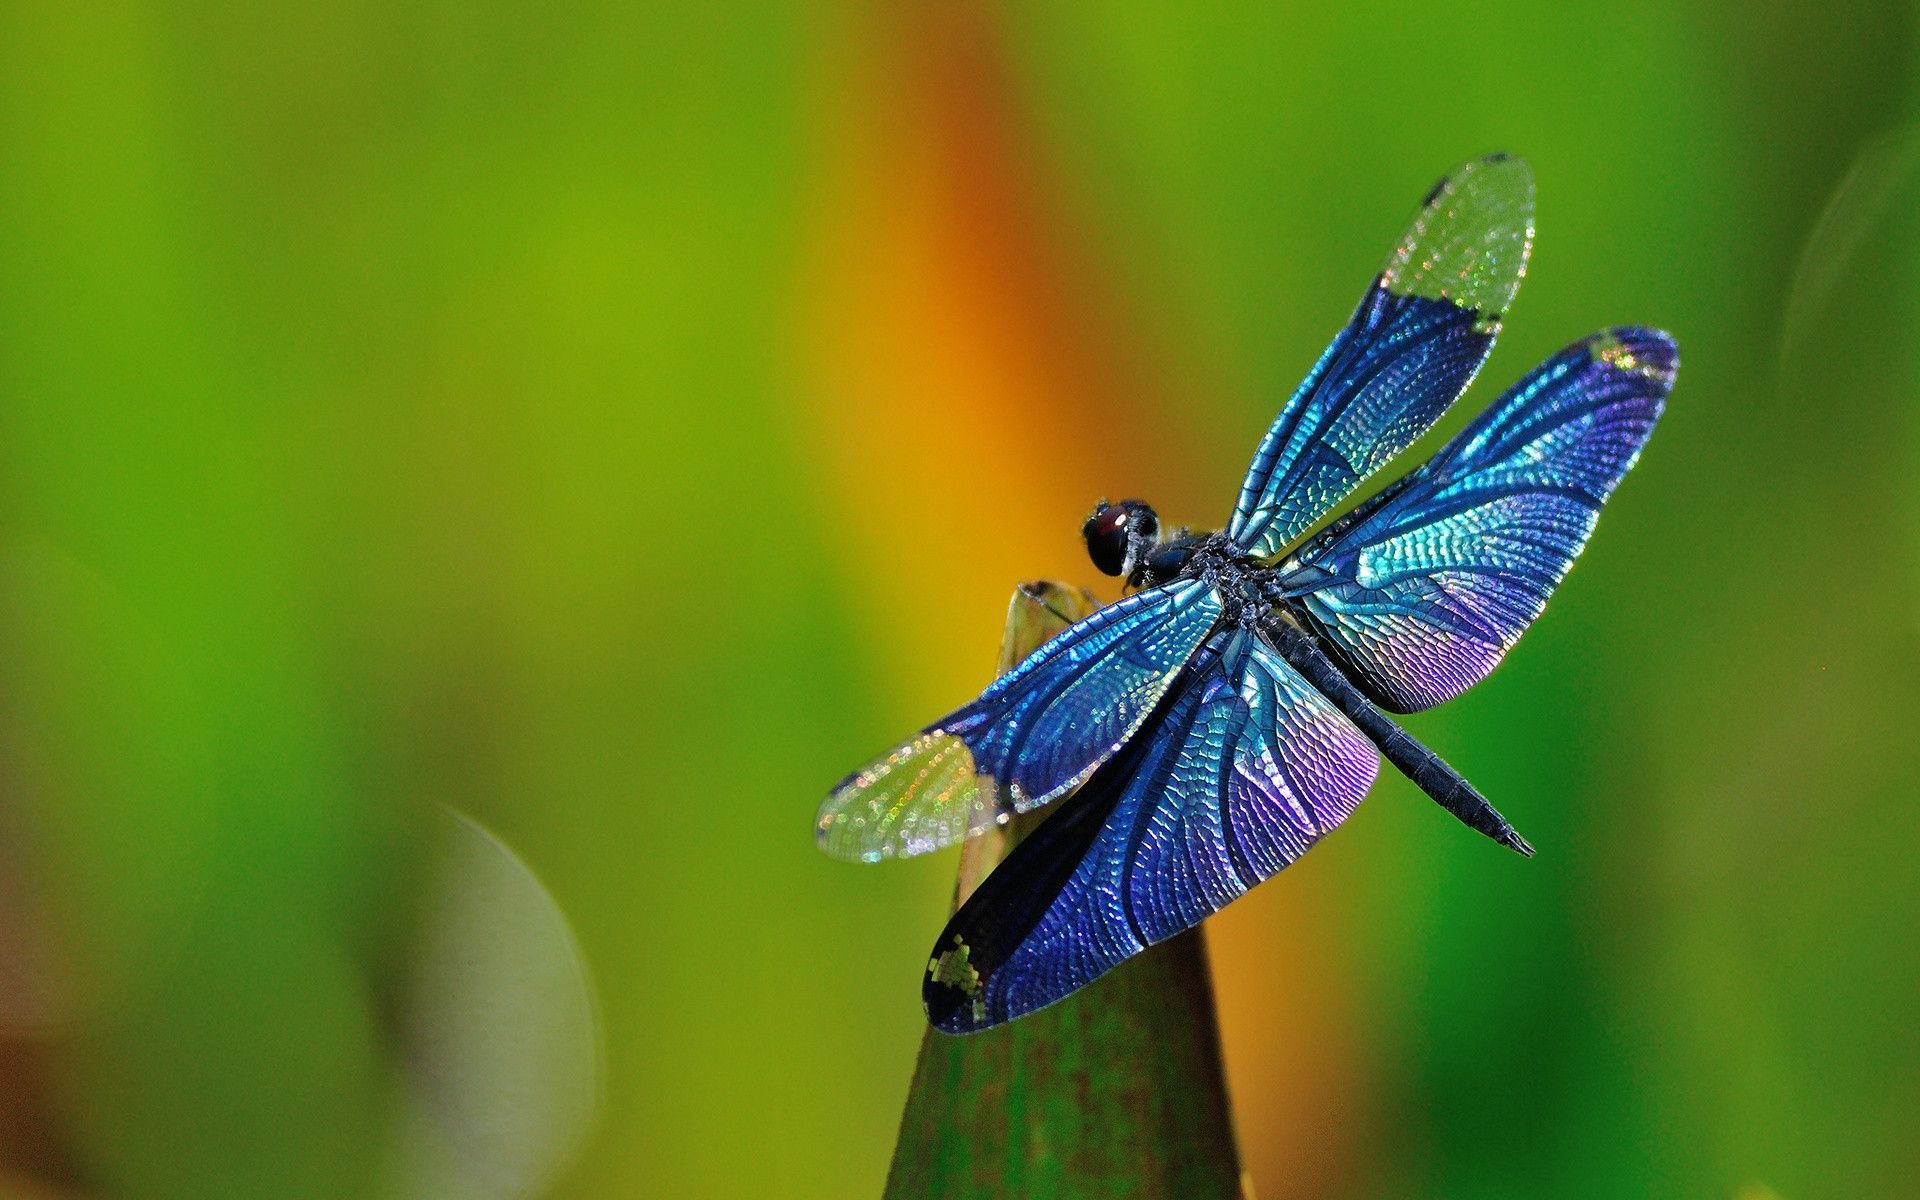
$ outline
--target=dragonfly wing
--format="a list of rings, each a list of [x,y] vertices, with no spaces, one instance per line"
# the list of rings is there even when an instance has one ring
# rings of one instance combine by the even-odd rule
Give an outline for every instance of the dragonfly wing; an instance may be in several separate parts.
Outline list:
[[[1211,586],[1196,580],[1183,580],[1135,594],[1069,627],[991,685],[981,696],[840,781],[819,812],[816,835],[823,850],[838,858],[867,861],[929,852],[963,839],[1017,812],[1041,806],[1078,784],[1119,749],[1149,715],[1219,619],[1223,605]]]
[[[1624,327],[1597,334],[1560,352],[1518,383],[1416,472],[1337,523],[1282,566],[1279,578],[1350,676],[1384,706],[1399,712],[1417,711],[1451,698],[1488,674],[1540,612],[1586,542],[1604,502],[1634,462],[1659,416],[1677,370],[1677,349],[1667,334]]]
[[[1468,163],[1437,184],[1345,328],[1337,335],[1275,420],[1256,453],[1227,532],[1233,542],[1253,557],[1270,558],[1299,537],[1369,476],[1419,438],[1466,388],[1491,350],[1498,328],[1524,273],[1533,233],[1532,175],[1520,159],[1492,155]]]
[[[1139,951],[1190,927],[1298,858],[1353,810],[1378,773],[1378,752],[1363,735],[1249,628],[1236,626],[1212,637],[1173,696],[1128,748],[1022,842],[956,913],[936,944],[923,994],[931,1023],[951,1034],[997,1025],[1065,997]]]

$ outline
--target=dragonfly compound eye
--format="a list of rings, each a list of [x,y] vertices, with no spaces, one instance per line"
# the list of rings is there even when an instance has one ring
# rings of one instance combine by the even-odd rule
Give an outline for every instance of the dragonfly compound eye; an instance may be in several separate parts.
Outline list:
[[[1118,576],[1125,570],[1128,553],[1128,511],[1123,507],[1101,503],[1083,525],[1083,534],[1090,557],[1097,569],[1108,576]]]
[[[1126,500],[1114,505],[1100,504],[1084,525],[1083,532],[1091,559],[1100,571],[1113,576],[1130,575],[1155,542],[1158,535],[1158,519],[1151,507],[1137,500]]]

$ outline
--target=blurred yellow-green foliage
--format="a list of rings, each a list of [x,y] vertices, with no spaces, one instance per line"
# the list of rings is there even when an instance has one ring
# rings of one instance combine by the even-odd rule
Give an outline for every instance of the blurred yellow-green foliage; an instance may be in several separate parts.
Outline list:
[[[1562,343],[1618,321],[1674,330],[1685,360],[1669,415],[1550,614],[1486,686],[1409,725],[1464,769],[1542,851],[1528,863],[1468,835],[1400,780],[1385,780],[1342,835],[1210,925],[1238,1124],[1261,1197],[1897,1196],[1911,1189],[1920,1111],[1920,786],[1920,401],[1916,401],[1917,15],[1913,4],[1302,4],[162,5],[26,1],[0,6],[0,1195],[28,1197],[859,1196],[878,1192],[921,1027],[916,978],[953,879],[951,858],[858,870],[815,854],[811,811],[840,772],[985,682],[1011,582],[1042,575],[1092,582],[1076,529],[1096,497],[1142,494],[1174,520],[1219,524],[1266,420],[1346,314],[1427,184],[1460,159],[1498,147],[1532,160],[1540,236],[1529,278],[1486,376],[1440,433]]]

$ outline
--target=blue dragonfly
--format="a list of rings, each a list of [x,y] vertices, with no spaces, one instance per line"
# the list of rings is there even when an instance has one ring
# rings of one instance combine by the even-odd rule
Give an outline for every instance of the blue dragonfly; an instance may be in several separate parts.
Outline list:
[[[1082,530],[1093,564],[1132,589],[1124,599],[1067,628],[965,705],[843,779],[819,810],[816,837],[827,854],[859,862],[926,853],[1074,793],[1009,855],[954,915],[935,947],[922,990],[931,1023],[950,1034],[989,1028],[1061,999],[1144,948],[1189,928],[1294,861],[1354,811],[1384,758],[1468,826],[1525,855],[1533,850],[1478,789],[1386,715],[1419,711],[1454,697],[1489,673],[1541,611],[1589,537],[1601,507],[1635,460],[1659,417],[1678,365],[1673,339],[1652,329],[1617,327],[1575,342],[1525,376],[1422,466],[1316,532],[1314,528],[1364,481],[1426,432],[1470,383],[1487,357],[1525,271],[1533,234],[1533,179],[1521,159],[1495,154],[1467,163],[1435,186],[1357,307],[1263,437],[1224,532],[1163,531],[1151,506],[1135,500],[1098,506]]]

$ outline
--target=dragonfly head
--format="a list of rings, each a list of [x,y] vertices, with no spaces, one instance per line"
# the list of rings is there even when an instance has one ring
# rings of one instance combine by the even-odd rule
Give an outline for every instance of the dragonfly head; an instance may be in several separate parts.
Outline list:
[[[1100,503],[1084,524],[1083,532],[1090,558],[1099,570],[1110,576],[1130,577],[1155,545],[1159,534],[1158,518],[1150,506],[1138,500],[1124,500],[1116,504]]]

